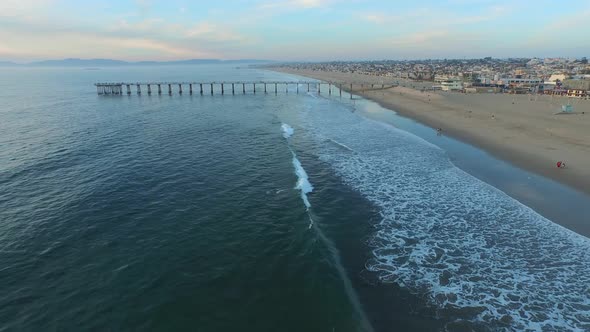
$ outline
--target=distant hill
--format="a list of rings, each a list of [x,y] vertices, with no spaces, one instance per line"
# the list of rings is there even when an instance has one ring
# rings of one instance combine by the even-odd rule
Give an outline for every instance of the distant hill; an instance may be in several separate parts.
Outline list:
[[[27,64],[29,66],[72,66],[76,67],[97,66],[117,66],[128,65],[129,63],[125,61],[106,59],[82,59],[68,58],[70,59],[56,60],[49,60],[34,62]]]
[[[22,66],[18,64],[13,62],[7,61],[0,61],[0,67],[15,66]]]
[[[270,60],[248,59],[231,60],[209,59],[194,59],[171,61],[144,61],[132,62],[109,59],[87,59],[67,58],[69,59],[55,60],[47,60],[28,63],[23,65],[8,61],[0,61],[0,66],[24,66],[47,67],[99,67],[122,66],[151,66],[174,65],[186,65],[209,64],[222,64],[245,63],[268,63],[275,62]]]

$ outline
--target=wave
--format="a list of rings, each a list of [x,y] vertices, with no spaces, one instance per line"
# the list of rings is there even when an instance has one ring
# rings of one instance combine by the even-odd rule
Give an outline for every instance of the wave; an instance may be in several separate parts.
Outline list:
[[[313,187],[309,181],[308,176],[306,172],[302,166],[300,162],[293,151],[291,151],[293,155],[292,163],[295,169],[295,172],[298,178],[295,188],[296,189],[300,190],[302,199],[308,211],[311,206],[307,197],[307,194],[313,191]]]
[[[320,112],[304,112],[304,125],[316,143],[320,159],[329,164],[342,180],[379,208],[382,218],[369,242],[373,256],[365,266],[384,283],[394,283],[424,297],[437,308],[441,317],[516,329],[581,331],[590,328],[590,240],[548,220],[504,193],[466,173],[453,165],[444,151],[409,133],[334,107]],[[339,142],[356,152],[352,154],[329,142]]]
[[[312,192],[314,188],[310,182],[307,174],[301,163],[297,158],[296,154],[289,145],[289,149],[292,155],[292,162],[298,179],[294,188],[300,191],[301,198],[306,208],[310,221],[309,228],[311,228],[313,224],[313,219],[309,211],[311,205],[307,196],[307,194]],[[290,125],[283,123],[281,127],[283,131],[283,135],[285,139],[289,139],[294,133],[294,129]]]
[[[294,133],[294,129],[290,126],[287,124],[283,123],[281,126],[283,133],[283,137],[286,139],[290,138],[293,134]]]

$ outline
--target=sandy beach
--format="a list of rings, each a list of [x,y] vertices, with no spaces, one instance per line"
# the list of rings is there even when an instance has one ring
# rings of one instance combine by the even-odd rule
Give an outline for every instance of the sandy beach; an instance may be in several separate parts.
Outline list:
[[[422,87],[432,87],[432,82],[407,81],[394,79],[402,84],[396,88],[353,91],[357,94],[377,102],[383,106],[434,128],[441,128],[442,134],[451,136],[481,148],[502,159],[528,170],[555,180],[590,194],[590,100],[569,99],[574,108],[575,114],[564,114],[556,115],[562,105],[568,103],[568,98],[562,97],[497,94],[488,93],[468,94],[453,92],[421,92]],[[327,81],[349,81],[373,83],[387,82],[387,78],[358,74],[278,68],[273,70],[285,72]],[[556,167],[557,161],[563,161],[567,166],[561,169]]]

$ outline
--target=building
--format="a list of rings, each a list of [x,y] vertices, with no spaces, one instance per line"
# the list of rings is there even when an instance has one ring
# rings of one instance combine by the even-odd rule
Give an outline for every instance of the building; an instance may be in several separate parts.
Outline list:
[[[450,79],[452,80],[448,80],[440,82],[441,87],[442,91],[458,91],[463,89],[463,85],[461,81],[460,80]]]
[[[590,79],[567,79],[562,81],[563,86],[569,89],[586,90],[590,90]]]
[[[549,81],[554,82],[558,80],[561,81],[563,81],[568,77],[564,74],[552,74],[549,79]]]
[[[539,78],[506,78],[501,81],[506,85],[538,85],[543,83],[543,80]]]
[[[567,91],[567,95],[568,97],[581,98],[587,98],[588,96],[588,92],[587,90],[575,89],[568,89]]]

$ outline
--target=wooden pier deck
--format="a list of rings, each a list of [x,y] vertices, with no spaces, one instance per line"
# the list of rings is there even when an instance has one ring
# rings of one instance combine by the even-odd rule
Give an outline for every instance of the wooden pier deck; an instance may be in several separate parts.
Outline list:
[[[143,86],[148,95],[155,93],[160,95],[164,93],[171,95],[175,92],[180,95],[184,93],[201,95],[208,94],[212,95],[217,94],[227,94],[268,93],[278,94],[279,91],[287,93],[292,92],[296,93],[317,91],[318,94],[327,93],[330,95],[338,93],[342,98],[342,91],[354,91],[370,89],[384,89],[394,87],[398,85],[397,83],[372,84],[356,82],[334,82],[312,81],[267,81],[247,82],[238,81],[234,82],[135,82],[95,83],[98,95],[132,95],[132,87],[134,87],[137,95],[141,95]]]

